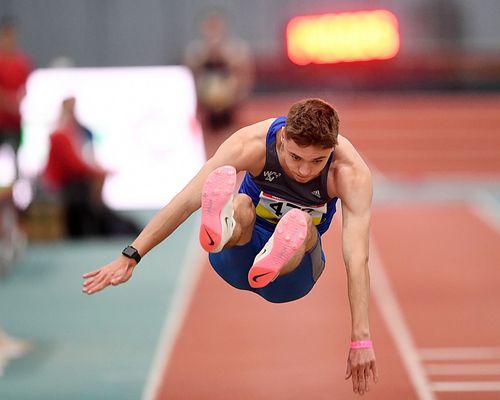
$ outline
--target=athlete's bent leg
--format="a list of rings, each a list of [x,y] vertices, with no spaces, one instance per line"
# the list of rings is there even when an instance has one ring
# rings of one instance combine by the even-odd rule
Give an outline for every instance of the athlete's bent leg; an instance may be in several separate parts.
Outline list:
[[[201,207],[201,222],[199,236],[200,243],[207,252],[218,252],[222,250],[224,246],[231,238],[233,234],[235,223],[233,216],[233,198],[236,181],[236,171],[234,167],[230,166],[222,166],[210,173],[205,182],[202,190]]]
[[[273,281],[280,275],[284,275],[293,271],[300,263],[304,256],[305,252],[313,248],[317,241],[317,231],[309,215],[298,209],[295,209],[288,212],[278,223],[273,234],[261,251],[256,257],[248,275],[248,280],[251,287],[256,288],[261,288]]]
[[[246,244],[251,240],[253,227],[256,217],[255,208],[250,197],[245,194],[234,194],[236,183],[236,170],[231,166],[225,166],[215,169],[207,178],[202,189],[202,215],[199,235],[200,243],[207,252],[216,253],[225,248]]]
[[[297,268],[301,262],[303,258],[305,253],[313,249],[318,241],[318,233],[317,229],[314,224],[312,219],[308,213],[303,213],[306,219],[307,227],[307,231],[306,238],[303,243],[298,249],[295,253],[290,259],[281,269],[279,275],[282,276],[287,274],[291,272]]]
[[[239,193],[234,196],[233,205],[234,214],[233,217],[236,222],[231,239],[226,244],[223,248],[229,248],[234,246],[247,244],[251,240],[256,217],[255,207],[254,206],[251,198],[245,194]]]

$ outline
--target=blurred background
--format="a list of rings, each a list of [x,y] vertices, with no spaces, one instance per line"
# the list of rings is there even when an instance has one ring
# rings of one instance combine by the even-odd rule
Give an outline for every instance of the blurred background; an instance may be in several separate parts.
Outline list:
[[[37,67],[48,67],[57,57],[67,57],[78,67],[176,65],[183,64],[186,45],[198,36],[200,20],[209,10],[216,8],[224,12],[232,33],[247,42],[255,58],[257,91],[320,88],[326,85],[333,88],[452,89],[479,89],[490,90],[498,87],[499,29],[497,21],[500,13],[497,2],[493,0],[473,2],[464,0],[340,1],[316,1],[306,2],[279,0],[271,2],[175,1],[148,0],[140,4],[131,0],[101,1],[16,1],[2,0],[2,14],[16,15],[20,22],[19,39]],[[392,61],[331,66],[327,68],[318,68],[312,65],[305,69],[296,67],[287,57],[286,44],[286,26],[291,19],[298,16],[349,12],[376,9],[388,9],[397,17],[401,44],[397,56]]]
[[[372,248],[374,252],[374,335],[381,343],[378,356],[386,371],[386,381],[368,395],[375,399],[496,399],[500,397],[500,329],[497,311],[500,258],[500,7],[497,0],[262,1],[166,0],[0,0],[0,399],[169,398],[173,399],[250,398],[352,398],[351,390],[342,378],[349,323],[337,225],[325,242],[327,255],[336,261],[332,288],[327,274],[304,303],[275,311],[224,286],[197,287],[209,269],[196,243],[197,214],[150,254],[130,283],[89,298],[80,294],[81,274],[113,260],[156,212],[176,194],[227,137],[244,125],[285,114],[292,103],[304,97],[322,97],[339,109],[342,134],[350,139],[372,168],[375,185]],[[292,351],[294,337],[282,348],[257,349],[236,362],[229,351],[214,352],[214,343],[201,338],[221,335],[213,326],[233,326],[235,343],[260,323],[263,317],[272,330],[285,326],[300,336],[322,330],[323,334],[308,343],[324,344],[315,361]],[[188,321],[205,313],[210,302],[224,308],[227,319],[197,325]],[[321,319],[309,318],[298,331],[294,315],[309,315],[309,309],[322,310]],[[205,369],[232,374],[229,384],[216,374],[204,379]],[[257,388],[253,382],[262,376],[278,383]],[[270,355],[283,363],[267,371]],[[405,371],[396,384],[390,381],[396,370]],[[400,318],[385,312],[396,304]],[[386,297],[388,278],[395,296]],[[405,344],[411,343],[410,357],[403,356]],[[334,339],[326,330],[340,330]]]

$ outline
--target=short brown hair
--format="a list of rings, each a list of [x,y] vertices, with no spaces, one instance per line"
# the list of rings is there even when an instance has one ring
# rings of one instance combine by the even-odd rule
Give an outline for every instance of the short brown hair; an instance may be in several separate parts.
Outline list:
[[[307,146],[311,145],[318,146],[325,148],[331,148],[336,146],[338,142],[337,140],[339,127],[339,118],[337,113],[331,105],[320,99],[313,98],[311,99],[305,99],[297,102],[292,105],[289,110],[285,127],[285,138],[293,140],[298,146]]]

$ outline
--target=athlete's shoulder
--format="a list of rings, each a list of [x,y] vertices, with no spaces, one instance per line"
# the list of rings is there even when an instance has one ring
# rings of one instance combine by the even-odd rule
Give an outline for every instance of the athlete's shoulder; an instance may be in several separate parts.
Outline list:
[[[345,136],[339,135],[338,138],[338,144],[335,148],[334,152],[335,156],[335,161],[339,167],[345,167],[346,170],[358,173],[366,173],[370,171],[366,163],[360,154],[354,146]]]
[[[268,129],[274,124],[276,123],[276,121],[280,118],[269,118],[255,123],[251,125],[248,126],[251,127],[252,127],[261,131],[265,131],[267,134]]]
[[[234,133],[220,146],[215,155],[214,158],[223,160],[236,167],[237,171],[252,170],[256,165],[261,165],[264,159],[265,162],[266,146],[266,137],[269,127],[274,119],[268,119],[244,127],[238,130]]]
[[[334,151],[335,158],[330,167],[328,183],[329,193],[333,193],[337,196],[342,198],[350,193],[353,188],[365,188],[371,191],[371,173],[368,166],[354,146],[346,137],[339,135],[338,139],[338,143]]]
[[[239,140],[248,141],[261,141],[263,138],[265,143],[265,138],[269,129],[276,119],[277,118],[270,118],[244,127],[235,132],[233,136]]]

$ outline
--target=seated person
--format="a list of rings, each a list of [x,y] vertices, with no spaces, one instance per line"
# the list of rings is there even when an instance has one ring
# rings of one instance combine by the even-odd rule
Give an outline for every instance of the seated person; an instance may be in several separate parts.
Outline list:
[[[59,193],[63,202],[65,213],[66,233],[71,237],[78,237],[90,235],[133,234],[139,230],[134,224],[121,218],[104,205],[102,198],[102,189],[107,172],[95,163],[92,153],[87,151],[92,140],[92,132],[81,125],[75,115],[75,97],[63,100],[61,114],[56,130],[50,135],[50,145],[48,159],[43,175],[43,182],[50,189]]]

